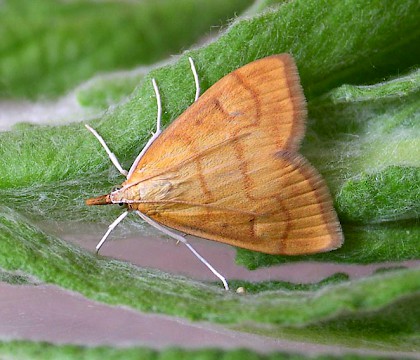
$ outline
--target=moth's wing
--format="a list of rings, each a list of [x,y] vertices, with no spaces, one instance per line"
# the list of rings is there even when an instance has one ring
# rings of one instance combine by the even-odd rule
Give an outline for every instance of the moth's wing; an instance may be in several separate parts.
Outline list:
[[[256,144],[250,147],[246,146],[236,151],[242,151],[244,156],[249,152],[260,151],[259,147],[263,146],[273,151],[281,149],[285,150],[296,151],[304,133],[304,122],[306,115],[305,99],[299,81],[297,69],[292,57],[286,54],[267,57],[250,63],[238,69],[227,75],[210,88],[160,135],[150,147],[138,164],[136,169],[126,183],[132,183],[155,175],[170,168],[231,138],[239,138],[245,134],[252,133]],[[203,163],[202,166],[212,165]]]
[[[298,254],[325,251],[339,247],[342,242],[342,234],[326,186],[313,168],[296,152],[304,132],[305,102],[295,65],[291,57],[287,55],[276,55],[253,62],[231,73],[219,81],[167,128],[148,150],[125,185],[133,186],[127,190],[131,195],[126,199],[145,201],[130,204],[160,223],[187,233],[262,252],[280,254]]]
[[[255,151],[252,159],[240,158],[236,149],[249,139],[245,137],[230,143],[220,146],[168,172],[163,176],[142,182],[144,203],[136,204],[139,210],[162,224],[186,233],[221,242],[265,253],[293,255],[315,253],[332,250],[341,246],[344,238],[326,186],[314,168],[300,155],[286,151],[271,152]],[[210,165],[202,168],[197,159]]]

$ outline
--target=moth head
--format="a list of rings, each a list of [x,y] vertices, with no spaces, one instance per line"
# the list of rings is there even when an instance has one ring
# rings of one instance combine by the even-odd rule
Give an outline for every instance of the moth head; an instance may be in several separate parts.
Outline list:
[[[114,186],[110,194],[109,193],[110,200],[112,204],[117,204],[122,207],[128,207],[127,200],[127,189],[123,186]]]

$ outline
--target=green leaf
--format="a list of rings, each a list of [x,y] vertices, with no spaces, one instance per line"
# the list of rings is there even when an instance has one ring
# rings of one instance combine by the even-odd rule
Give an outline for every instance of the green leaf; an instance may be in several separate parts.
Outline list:
[[[122,73],[121,72],[109,74],[106,76],[98,76],[82,86],[82,88],[76,90],[76,96],[78,101],[82,106],[95,108],[106,109],[111,106],[118,103],[128,97],[145,76],[146,70],[138,71]]]
[[[317,167],[325,176],[332,180],[330,186],[334,192],[338,192],[337,204],[342,215],[346,220],[370,222],[375,222],[414,218],[419,209],[420,190],[418,180],[420,165],[420,71],[415,71],[404,76],[390,81],[369,86],[355,86],[345,85],[333,90],[321,98],[311,101],[309,105],[310,121],[308,132],[302,151]],[[354,197],[352,189],[358,187],[358,198]]]
[[[220,349],[204,349],[192,350],[173,348],[164,349],[159,351],[143,347],[134,347],[114,348],[106,346],[90,347],[86,347],[74,345],[55,345],[44,343],[34,343],[22,341],[0,342],[0,355],[6,356],[7,359],[56,360],[64,359],[69,360],[75,359],[94,360],[118,360],[122,359],[127,360],[191,360],[201,359],[204,360],[299,360],[309,358],[303,355],[275,352],[267,354],[260,354],[249,350],[241,349],[226,350]],[[311,360],[333,360],[338,359],[355,360],[364,359],[373,360],[391,358],[372,355],[368,356],[352,354],[348,354],[343,357],[339,356],[326,355],[310,356]]]
[[[0,282],[3,282],[15,285],[32,285],[37,284],[35,281],[28,276],[24,274],[20,274],[17,272],[10,272],[0,269]]]
[[[214,0],[210,3],[206,0],[187,0],[135,1],[123,2],[107,1],[98,3],[86,0],[74,1],[39,0],[35,1],[17,0],[4,0],[0,6],[0,94],[9,97],[30,97],[35,98],[52,97],[62,94],[84,80],[99,72],[129,68],[142,64],[150,64],[174,53],[198,40],[214,24],[219,25],[250,4],[251,0]]]

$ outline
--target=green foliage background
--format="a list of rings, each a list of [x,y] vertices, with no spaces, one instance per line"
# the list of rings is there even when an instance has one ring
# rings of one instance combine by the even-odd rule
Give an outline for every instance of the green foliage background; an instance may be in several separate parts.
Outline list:
[[[210,27],[244,9],[250,2],[184,0],[180,2],[160,1],[94,3],[89,1],[62,2],[44,0],[36,2],[4,1],[0,6],[0,49],[0,93],[6,98],[54,99],[84,80],[92,79],[72,92],[88,113],[93,109],[102,115],[91,121],[127,169],[144,145],[154,127],[156,106],[150,79],[156,77],[162,97],[164,125],[168,124],[191,104],[195,91],[186,56],[194,57],[203,91],[229,72],[253,60],[276,53],[289,52],[295,57],[308,103],[309,112],[308,129],[301,151],[321,172],[330,186],[346,239],[344,247],[334,252],[306,257],[271,256],[243,250],[238,250],[238,262],[250,268],[292,261],[308,260],[363,264],[387,261],[418,260],[420,256],[420,117],[419,74],[420,4],[414,0],[397,1],[325,0],[258,1],[214,40],[198,48],[185,52],[165,66],[133,69],[136,65],[149,64],[186,48]],[[106,192],[121,180],[96,141],[84,128],[79,118],[74,123],[54,126],[17,125],[10,131],[0,133],[0,269],[0,279],[13,283],[24,283],[34,276],[39,282],[52,283],[106,303],[127,305],[138,310],[222,323],[233,328],[269,336],[384,350],[420,351],[419,270],[414,268],[381,272],[363,280],[351,281],[340,275],[311,286],[273,282],[258,284],[231,282],[235,286],[244,286],[250,291],[243,296],[222,291],[218,284],[203,283],[94,256],[40,230],[38,221],[65,221],[75,225],[82,220],[110,224],[119,209],[85,208],[83,198]],[[132,70],[93,77],[98,72],[121,69]],[[0,352],[17,346],[11,343],[1,345]],[[34,344],[21,345],[30,352]],[[109,355],[113,349],[100,349]]]

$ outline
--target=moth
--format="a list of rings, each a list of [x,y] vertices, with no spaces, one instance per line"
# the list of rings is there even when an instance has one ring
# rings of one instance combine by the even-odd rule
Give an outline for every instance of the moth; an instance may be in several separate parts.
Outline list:
[[[108,194],[85,200],[88,205],[118,204],[127,208],[110,226],[97,246],[98,251],[114,227],[130,212],[135,212],[146,222],[183,243],[228,287],[226,279],[207,262],[186,240],[186,234],[268,254],[302,255],[329,251],[340,247],[343,242],[343,234],[326,184],[314,167],[298,152],[305,131],[306,103],[295,62],[290,54],[279,54],[259,59],[235,70],[218,81],[201,96],[197,72],[191,57],[190,62],[196,86],[196,101],[162,132],[161,127],[161,102],[156,80],[152,80],[157,100],[157,130],[136,159],[128,172],[123,169],[100,135],[92,127],[86,126],[102,144],[114,164],[127,179],[119,187]]]

